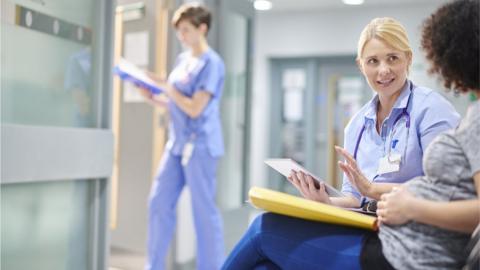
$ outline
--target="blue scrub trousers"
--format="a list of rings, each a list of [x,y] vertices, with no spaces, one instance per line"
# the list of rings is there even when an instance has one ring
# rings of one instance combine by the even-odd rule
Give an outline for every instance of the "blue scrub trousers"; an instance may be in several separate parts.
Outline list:
[[[223,265],[222,270],[272,269],[285,270],[307,270],[311,269],[320,270],[330,270],[339,269],[343,270],[356,269],[361,269],[360,262],[360,254],[362,246],[362,241],[367,231],[353,228],[327,224],[289,217],[270,213],[266,213],[257,217],[243,237],[228,257]]]
[[[223,225],[220,213],[215,203],[216,185],[216,171],[218,159],[211,156],[206,147],[196,145],[189,161],[185,167],[181,165],[181,156],[176,156],[167,151],[162,158],[157,175],[150,194],[149,203],[148,246],[148,259],[146,269],[151,270],[165,270],[165,261],[169,245],[173,235],[176,223],[176,207],[179,196],[184,186],[188,185],[191,191],[192,209],[197,240],[197,254],[196,261],[198,270],[213,270],[220,269],[224,259]]]

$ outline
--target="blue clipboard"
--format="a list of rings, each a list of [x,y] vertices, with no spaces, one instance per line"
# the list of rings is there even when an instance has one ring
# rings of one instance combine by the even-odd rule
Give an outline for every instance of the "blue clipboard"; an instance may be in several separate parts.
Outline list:
[[[161,88],[140,69],[133,64],[124,59],[120,59],[118,64],[113,68],[113,73],[117,75],[124,81],[129,81],[141,87],[149,90],[153,94],[157,95],[165,91]]]

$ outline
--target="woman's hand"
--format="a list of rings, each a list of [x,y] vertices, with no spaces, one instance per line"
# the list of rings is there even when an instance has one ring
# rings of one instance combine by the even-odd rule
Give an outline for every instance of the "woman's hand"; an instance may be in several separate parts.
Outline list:
[[[149,78],[157,83],[162,83],[166,81],[166,80],[165,76],[160,76],[157,74],[153,72],[146,70],[145,69],[145,73]]]
[[[145,88],[141,85],[139,84],[135,84],[141,96],[152,105],[157,105],[163,107],[167,106],[168,104],[168,98],[164,95],[155,95],[149,90]]]
[[[328,204],[332,204],[328,195],[326,191],[325,183],[320,183],[319,188],[315,187],[315,181],[311,176],[306,174],[302,172],[297,172],[293,170],[287,179],[295,186],[304,197],[311,200],[320,202]]]
[[[155,73],[154,73],[147,70],[145,72],[148,77],[155,82],[158,87],[163,90],[166,95],[167,93],[167,96],[170,96],[171,89],[170,85],[164,76],[160,76]]]
[[[152,101],[153,99],[153,95],[151,91],[145,88],[141,85],[139,84],[135,84],[141,96],[146,100]]]
[[[358,167],[355,159],[344,149],[335,145],[335,149],[339,155],[344,156],[345,162],[338,161],[338,165],[347,176],[352,185],[364,196],[374,198],[371,193],[372,193],[372,183],[366,178]]]
[[[390,193],[383,194],[377,204],[377,213],[379,224],[383,223],[393,225],[399,225],[404,224],[408,222],[412,219],[411,214],[414,209],[414,202],[415,198],[408,190],[404,184],[398,187],[394,187]]]

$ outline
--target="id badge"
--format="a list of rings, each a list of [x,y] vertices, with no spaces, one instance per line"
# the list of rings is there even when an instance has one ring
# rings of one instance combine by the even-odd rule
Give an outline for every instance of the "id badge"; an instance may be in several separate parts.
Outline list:
[[[194,145],[193,142],[189,141],[184,146],[182,153],[181,164],[182,166],[186,166],[188,163],[190,159],[194,149]]]
[[[379,166],[377,172],[378,175],[399,171],[401,158],[401,155],[397,153],[391,153],[390,157],[389,159],[388,155],[380,159],[379,164]]]

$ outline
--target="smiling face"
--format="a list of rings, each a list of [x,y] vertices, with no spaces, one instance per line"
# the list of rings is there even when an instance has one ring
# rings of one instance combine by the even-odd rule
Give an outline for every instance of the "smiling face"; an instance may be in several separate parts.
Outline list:
[[[177,28],[176,28],[178,40],[185,46],[189,48],[191,48],[199,44],[202,39],[205,39],[206,31],[207,33],[207,28],[205,24],[201,24],[197,27],[187,20],[181,20],[178,24]]]
[[[365,43],[362,54],[358,62],[358,64],[367,81],[371,88],[381,96],[391,97],[399,95],[406,81],[408,73],[408,68],[411,62],[411,55],[390,46],[385,42],[377,38],[374,38]]]

